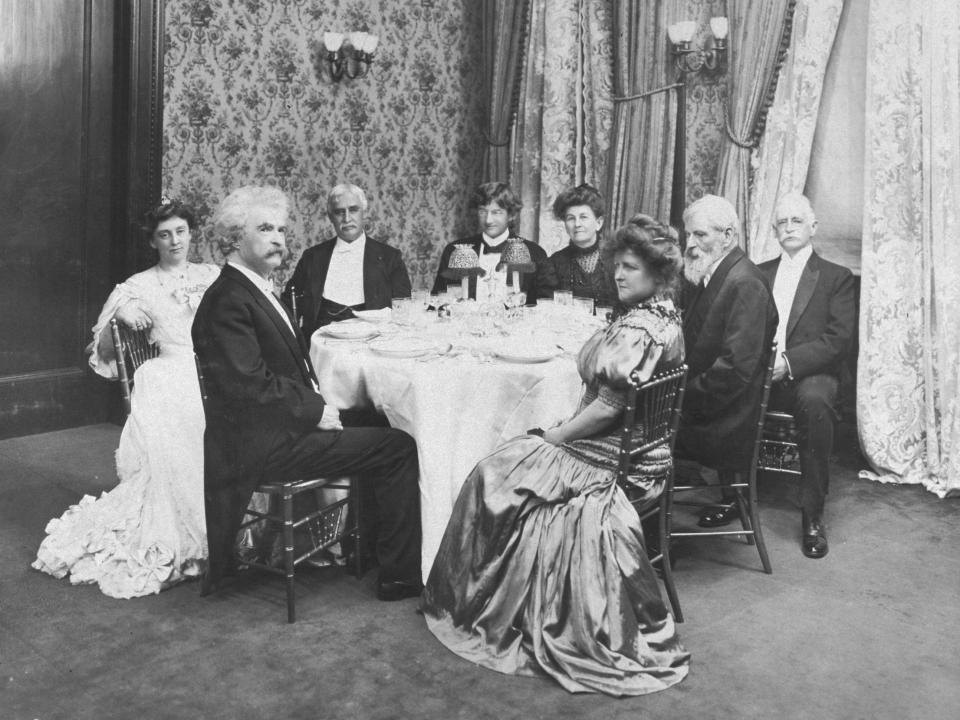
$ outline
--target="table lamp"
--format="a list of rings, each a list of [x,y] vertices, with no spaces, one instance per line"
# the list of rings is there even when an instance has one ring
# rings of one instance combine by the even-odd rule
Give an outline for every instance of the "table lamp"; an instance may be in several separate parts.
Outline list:
[[[482,276],[486,273],[479,265],[479,258],[477,254],[471,247],[464,245],[455,245],[449,259],[447,268],[441,272],[442,277],[451,280],[459,279],[461,283],[461,299],[465,300],[469,299],[469,277],[474,276]]]
[[[506,266],[511,273],[514,292],[520,292],[520,277],[522,273],[528,273],[536,270],[536,266],[533,261],[529,251],[522,238],[510,238],[505,249],[501,252],[501,258],[498,268]]]

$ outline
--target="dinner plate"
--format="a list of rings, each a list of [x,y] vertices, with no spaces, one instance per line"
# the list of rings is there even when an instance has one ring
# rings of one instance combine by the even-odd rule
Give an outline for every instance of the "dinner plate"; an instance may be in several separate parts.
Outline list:
[[[373,353],[386,357],[400,359],[417,358],[433,353],[444,354],[450,350],[451,345],[413,338],[384,338],[369,342],[368,347]]]
[[[494,352],[495,357],[508,362],[529,364],[547,362],[557,357],[563,353],[562,349],[558,347],[546,348],[541,347],[537,348],[521,348],[513,348],[498,350]]]
[[[370,339],[379,335],[379,331],[373,324],[360,320],[351,319],[332,323],[318,329],[317,332],[323,336],[343,340],[353,340],[357,341]]]

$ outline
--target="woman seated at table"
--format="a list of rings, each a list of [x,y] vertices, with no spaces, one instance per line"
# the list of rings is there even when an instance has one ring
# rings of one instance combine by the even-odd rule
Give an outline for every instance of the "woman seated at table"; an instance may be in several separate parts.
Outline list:
[[[578,365],[585,391],[576,415],[558,426],[512,439],[481,461],[469,475],[458,497],[423,594],[421,606],[430,629],[451,651],[473,662],[504,673],[550,676],[571,692],[598,691],[613,695],[638,695],[665,689],[686,677],[689,660],[660,595],[655,573],[647,559],[639,518],[616,480],[621,420],[630,373],[636,368],[642,380],[681,365],[684,357],[680,318],[669,297],[682,263],[679,249],[662,225],[627,225],[616,232],[615,275],[620,299],[630,310],[590,338],[579,352]],[[672,461],[667,447],[640,459],[636,492],[652,503],[662,492]]]
[[[564,191],[556,199],[553,205],[554,216],[563,223],[570,242],[568,246],[554,253],[539,268],[538,286],[541,292],[559,290],[572,291],[574,296],[594,299],[597,305],[612,306],[617,302],[617,287],[614,281],[612,262],[603,252],[601,233],[604,221],[603,201],[598,191],[587,183]]]
[[[163,198],[160,205],[146,214],[143,231],[158,254],[157,264],[117,285],[110,295],[93,330],[90,365],[100,376],[116,378],[118,360],[109,325],[111,318],[134,330],[145,330],[160,347],[160,356],[143,363],[136,371],[130,414],[122,430],[116,456],[119,485],[96,500],[87,494],[60,517],[50,521],[33,567],[60,578],[69,574],[72,584],[95,583],[110,597],[127,598],[156,593],[188,576],[199,575],[198,562],[207,557],[203,491],[203,446],[204,418],[193,355],[191,328],[194,314],[205,289],[220,275],[217,265],[188,263],[191,235],[196,226],[194,210],[180,202]]]

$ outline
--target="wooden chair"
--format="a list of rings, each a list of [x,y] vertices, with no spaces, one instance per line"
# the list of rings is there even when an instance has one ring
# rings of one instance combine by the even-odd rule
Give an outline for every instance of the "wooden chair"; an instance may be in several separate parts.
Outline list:
[[[345,481],[320,478],[304,479],[285,482],[262,482],[255,491],[271,497],[267,512],[248,508],[240,531],[262,521],[280,526],[283,540],[283,569],[269,564],[269,557],[257,561],[245,560],[242,564],[285,576],[288,624],[295,622],[295,573],[296,567],[336,543],[342,542],[352,535],[354,543],[354,569],[357,579],[363,576],[363,564],[360,527],[360,489],[354,476]],[[307,492],[314,493],[319,508],[294,519],[293,505],[295,497]],[[299,555],[295,555],[294,532],[301,527],[306,528],[310,541],[310,548]],[[208,397],[206,384],[199,359],[194,355],[202,401],[206,412]],[[322,490],[346,490],[348,495],[332,502],[322,500]],[[353,505],[352,520],[348,523],[348,510]]]
[[[110,329],[116,355],[118,372],[126,416],[131,413],[131,401],[135,372],[146,360],[158,357],[160,353],[159,343],[150,343],[148,330],[134,330],[118,322],[116,318],[111,318],[110,323]]]
[[[683,365],[677,369],[660,374],[645,382],[639,380],[635,371],[631,374],[620,449],[617,481],[637,510],[642,523],[656,515],[658,519],[659,548],[648,548],[648,557],[651,563],[661,563],[663,581],[676,622],[684,622],[672,574],[669,540],[669,519],[667,513],[667,502],[674,480],[672,464],[660,496],[652,504],[643,498],[632,498],[636,493],[628,478],[635,472],[635,459],[656,448],[667,445],[672,457],[674,441],[678,427],[688,367]],[[639,443],[638,428],[644,440]]]
[[[667,538],[679,537],[698,538],[724,536],[743,536],[749,544],[755,544],[765,573],[773,573],[763,537],[758,508],[756,479],[761,445],[764,437],[764,426],[776,355],[776,342],[771,349],[764,381],[760,405],[758,409],[753,450],[749,466],[741,472],[731,473],[732,480],[724,483],[722,475],[720,484],[706,487],[733,490],[740,513],[742,529],[736,530],[723,529],[674,531],[672,527],[672,505],[682,505],[702,508],[717,507],[718,503],[699,500],[677,501],[673,498],[677,493],[703,491],[704,485],[674,485],[666,501],[666,514]]]
[[[799,464],[799,447],[796,440],[796,429],[794,416],[786,412],[774,411],[767,411],[765,421],[762,441],[760,445],[758,461],[758,470],[794,475],[802,475]]]

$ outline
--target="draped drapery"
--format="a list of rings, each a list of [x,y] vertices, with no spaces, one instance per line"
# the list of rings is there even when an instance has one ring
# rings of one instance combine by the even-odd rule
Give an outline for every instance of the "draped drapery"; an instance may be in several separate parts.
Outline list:
[[[779,65],[786,47],[788,24],[796,0],[727,0],[727,9],[730,31],[728,44],[729,66],[726,76],[728,93],[725,142],[722,147],[718,170],[717,193],[732,202],[741,221],[740,244],[748,248],[749,238],[745,233],[749,207],[751,152],[763,130],[762,124],[767,106],[772,101]]]
[[[772,228],[777,199],[788,192],[803,191],[807,176],[827,65],[840,19],[844,0],[798,0],[794,12],[788,53],[781,68],[774,98],[766,120],[765,129],[753,162],[754,170],[753,189],[750,194],[747,230],[750,258],[758,263],[780,255],[780,247]]]
[[[564,189],[585,182],[600,186],[605,178],[611,119],[612,50],[610,36],[611,21],[608,0],[546,0],[531,4],[527,37],[527,50],[521,78],[519,105],[515,135],[517,145],[511,179],[523,202],[519,226],[519,235],[541,244],[549,254],[568,243],[562,225],[553,218],[551,207],[556,196]]]
[[[885,481],[919,483],[941,496],[960,493],[960,410],[958,397],[960,369],[960,325],[956,317],[960,302],[960,138],[960,10],[956,3],[931,0],[908,4],[893,0],[871,0],[867,49],[867,69],[864,223],[857,412],[862,447],[875,472],[861,474]]]
[[[483,167],[486,181],[506,181],[510,170],[511,147],[511,121],[516,108],[515,97],[523,53],[523,30],[528,0],[482,0],[483,4],[481,31],[482,35],[483,93],[489,116],[485,131],[487,146],[485,150]]]
[[[677,125],[677,95],[675,91],[651,92],[672,84],[673,66],[665,30],[671,23],[682,19],[680,4],[666,0],[613,0],[614,71],[613,86],[615,101],[608,178],[606,185],[608,207],[607,222],[610,227],[618,227],[639,210],[664,221],[669,218],[672,194],[674,158]]]

